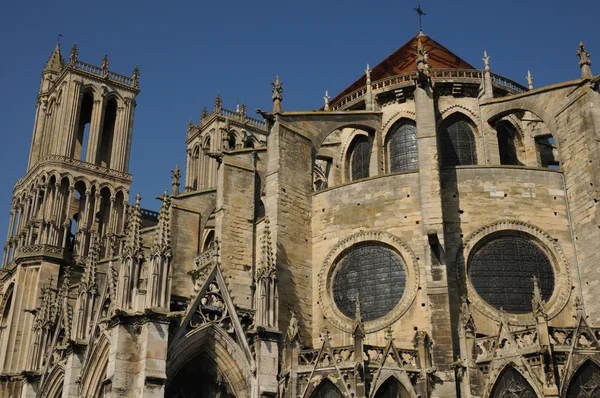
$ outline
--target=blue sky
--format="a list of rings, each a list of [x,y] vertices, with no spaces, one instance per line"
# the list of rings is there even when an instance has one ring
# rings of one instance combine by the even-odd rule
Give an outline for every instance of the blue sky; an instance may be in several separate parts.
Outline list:
[[[278,73],[284,83],[284,110],[308,110],[321,108],[325,89],[334,96],[357,79],[369,63],[373,66],[393,52],[418,32],[418,19],[413,9],[419,1],[308,1],[292,2],[268,0],[212,2],[202,1],[103,1],[99,2],[22,0],[3,3],[0,14],[0,122],[3,145],[0,160],[0,236],[6,232],[13,183],[25,174],[41,71],[54,47],[58,31],[62,34],[63,53],[66,57],[73,42],[78,44],[81,61],[99,65],[105,52],[109,55],[111,70],[128,76],[137,63],[141,71],[141,93],[138,97],[130,169],[134,180],[131,197],[141,191],[143,208],[158,209],[160,204],[153,198],[169,187],[170,171],[177,162],[184,168],[186,127],[190,117],[197,123],[204,104],[210,109],[218,91],[222,94],[225,108],[234,109],[239,96],[250,109],[271,107],[270,83]],[[573,2],[553,0],[454,1],[424,0],[420,3],[426,14],[423,23],[424,32],[476,67],[481,68],[483,49],[489,51],[492,71],[524,84],[527,70],[531,69],[536,87],[578,78],[580,73],[575,52],[582,39],[592,56],[592,71],[600,75],[600,36],[598,32],[600,1],[584,0]]]

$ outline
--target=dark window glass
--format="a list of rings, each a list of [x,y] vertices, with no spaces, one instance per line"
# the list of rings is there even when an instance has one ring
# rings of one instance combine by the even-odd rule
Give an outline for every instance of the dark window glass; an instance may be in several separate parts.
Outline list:
[[[369,170],[371,150],[371,145],[367,137],[362,135],[355,138],[352,148],[350,160],[351,178],[352,180],[356,180],[369,177]]]
[[[554,277],[552,267],[547,257],[535,243],[525,237],[517,236],[500,236],[483,243],[473,254],[468,265],[468,271],[471,282],[477,293],[488,303],[498,309],[502,308],[509,313],[528,313],[532,311],[533,282],[532,277],[537,275],[543,299],[547,301],[550,297],[554,289]]]
[[[519,165],[521,164],[518,160],[517,152],[515,144],[516,132],[513,126],[509,123],[505,122],[501,122],[497,127],[497,136],[499,149],[500,161],[501,165]]]
[[[418,169],[418,149],[416,131],[416,125],[412,122],[404,121],[393,126],[388,139],[388,152],[389,156],[390,172],[400,172]]]
[[[201,398],[236,398],[224,375],[218,369],[214,361],[206,355],[201,354],[191,360],[175,375],[166,388],[165,397],[172,398],[203,397]]]
[[[440,130],[439,139],[439,144],[441,156],[441,167],[465,165],[472,165],[477,164],[476,148],[474,135],[471,127],[464,117],[456,115],[448,118]]]
[[[377,391],[375,398],[407,398],[410,396],[396,378],[390,377]]]
[[[505,369],[499,377],[492,391],[491,398],[537,398],[537,395],[531,386],[527,381],[518,371],[511,367]]]
[[[404,291],[406,282],[406,274],[403,262],[399,255],[390,247],[374,243],[370,243],[353,247],[343,255],[336,265],[337,269],[333,283],[333,295],[335,303],[341,312],[348,317],[353,319],[355,315],[355,304],[356,296],[359,295],[363,320],[368,321],[376,319],[385,315],[397,305]]]
[[[311,398],[342,398],[342,395],[338,389],[330,380],[326,379],[326,380],[322,382],[316,390],[312,393]]]
[[[582,365],[576,373],[572,380],[567,393],[567,398],[577,398],[581,397],[588,398],[600,398],[600,369],[595,363],[588,361]]]

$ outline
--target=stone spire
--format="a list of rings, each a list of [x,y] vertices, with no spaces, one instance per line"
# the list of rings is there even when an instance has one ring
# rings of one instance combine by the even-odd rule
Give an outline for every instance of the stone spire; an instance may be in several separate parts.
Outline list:
[[[51,54],[44,68],[43,73],[48,72],[60,72],[60,71],[64,64],[64,61],[62,57],[60,48],[60,44],[61,43],[57,42],[55,48]]]
[[[162,196],[162,203],[158,218],[158,223],[156,229],[156,233],[153,240],[153,252],[157,251],[162,252],[170,247],[170,241],[171,237],[170,232],[170,209],[171,201],[169,196],[167,190],[165,190]],[[178,166],[176,170],[178,171]]]
[[[330,110],[329,105],[330,96],[329,95],[327,90],[326,89],[325,96],[323,97],[324,101],[324,109],[325,111],[329,111]]]
[[[139,67],[140,66],[136,65],[132,73],[133,87],[135,88],[139,88],[139,82],[140,72]]]
[[[263,268],[274,268],[273,253],[271,240],[270,227],[270,222],[268,217],[265,217],[263,235],[261,244],[262,259],[261,264]]]
[[[215,99],[214,104],[214,109],[218,111],[222,109],[222,98],[220,93],[218,93]]]
[[[74,43],[70,51],[69,63],[71,66],[75,65],[76,62],[78,58],[79,53],[77,44],[75,43]]]
[[[283,99],[282,95],[283,91],[283,84],[280,80],[278,74],[275,81],[270,84],[274,87],[272,88],[273,96],[272,94],[273,105],[273,109],[272,114],[279,114],[283,113],[281,103]]]
[[[239,112],[242,118],[242,119],[246,119],[247,113],[247,107],[245,103],[245,102],[242,101]]]
[[[582,70],[582,78],[587,79],[591,79],[593,76],[590,68],[591,64],[591,60],[589,59],[590,55],[585,48],[584,43],[580,41],[579,48],[577,54],[579,58],[579,65]]]
[[[256,290],[255,301],[255,325],[263,327],[276,328],[278,324],[278,295],[276,267],[273,255],[269,224],[269,219],[265,217],[263,235],[261,242],[261,258],[260,265],[256,273]]]
[[[127,231],[125,239],[125,244],[124,249],[125,255],[135,256],[141,252],[142,244],[142,238],[140,233],[141,225],[141,216],[140,205],[141,197],[139,193],[136,196],[136,202],[134,206],[132,206],[128,221],[127,227]]]
[[[175,170],[171,170],[172,178],[172,183],[171,181],[172,189],[171,196],[175,196],[179,194],[179,188],[180,184],[179,180],[181,176],[181,172],[177,163]]]
[[[80,286],[80,293],[82,292],[96,294],[98,293],[97,276],[97,266],[99,258],[99,253],[100,251],[98,233],[93,233],[91,242],[90,247],[90,253],[87,258]]]
[[[203,108],[201,112],[201,120],[207,119],[206,118],[208,115],[207,107],[205,106],[203,106]]]
[[[367,110],[371,111],[375,110],[375,103],[373,91],[371,83],[371,69],[368,63],[365,70],[366,84],[365,108]]]
[[[528,86],[529,90],[533,90],[534,88],[533,82],[534,78],[531,74],[530,70],[528,70],[526,78],[528,83]]]
[[[101,65],[102,73],[102,77],[106,78],[108,77],[109,69],[109,63],[108,56],[106,53],[103,59]]]
[[[192,129],[194,125],[193,124],[193,120],[190,118],[188,122],[187,129],[188,132]]]
[[[366,84],[369,85],[371,84],[371,72],[370,65],[367,63],[365,71],[366,80]]]

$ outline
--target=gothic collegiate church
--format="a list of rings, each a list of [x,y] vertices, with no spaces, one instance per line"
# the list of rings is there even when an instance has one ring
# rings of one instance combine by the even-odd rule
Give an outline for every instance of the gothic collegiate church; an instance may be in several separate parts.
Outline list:
[[[0,397],[37,398],[157,397],[182,398],[469,398],[600,397],[600,149],[600,76],[594,76],[584,43],[573,47],[573,74],[552,86],[534,87],[531,74],[526,87],[495,73],[487,53],[480,65],[470,65],[433,38],[420,33],[333,98],[326,94],[320,111],[285,110],[283,83],[278,76],[272,84],[272,109],[249,112],[244,104],[234,110],[225,109],[220,98],[180,135],[188,148],[185,168],[172,170],[172,188],[163,193],[160,212],[145,210],[142,198],[130,190],[129,166],[136,98],[140,91],[139,68],[126,76],[112,71],[107,56],[99,66],[80,61],[76,45],[64,55],[58,43],[42,71],[27,171],[14,185],[8,231],[0,273]]]

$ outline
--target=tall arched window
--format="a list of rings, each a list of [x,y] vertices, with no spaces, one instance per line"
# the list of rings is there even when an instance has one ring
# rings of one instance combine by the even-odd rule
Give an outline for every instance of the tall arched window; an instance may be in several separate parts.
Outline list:
[[[357,135],[354,139],[350,148],[349,165],[350,177],[352,181],[369,177],[369,171],[371,151],[371,143],[369,139],[366,135]]]
[[[537,395],[524,376],[515,369],[510,366],[504,370],[498,378],[491,394],[491,398],[503,398],[507,397],[516,398],[537,398]]]
[[[517,151],[516,147],[517,133],[513,125],[506,121],[500,121],[496,127],[500,160],[500,164],[505,165],[519,165],[521,164],[518,159]]]
[[[388,168],[391,173],[413,170],[418,169],[418,150],[416,125],[412,120],[402,119],[394,124],[391,128],[386,138],[387,142],[386,146],[388,162]]]
[[[440,167],[446,167],[477,164],[476,145],[473,129],[469,120],[464,116],[460,114],[454,114],[447,118],[441,126],[438,138],[439,142],[440,162]]]
[[[80,106],[80,111],[77,132],[76,130],[75,144],[73,145],[72,158],[85,161],[87,154],[87,150],[89,134],[89,130],[94,102],[93,95],[89,90],[83,96]]]
[[[116,122],[117,104],[114,99],[109,99],[105,108],[101,134],[97,151],[96,164],[100,165],[107,168],[111,166],[111,155],[114,137],[115,127]]]

